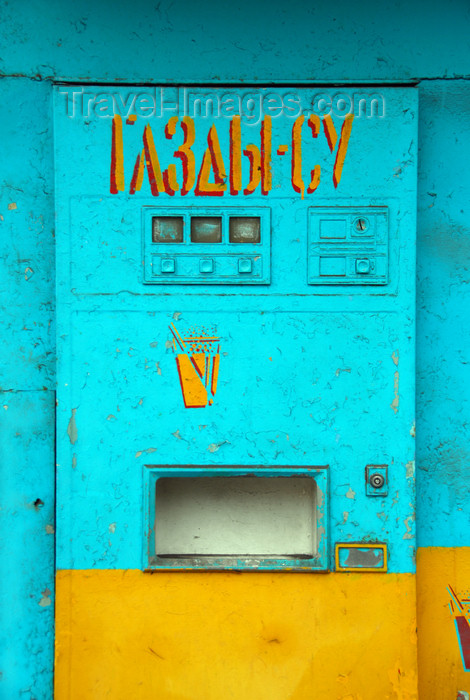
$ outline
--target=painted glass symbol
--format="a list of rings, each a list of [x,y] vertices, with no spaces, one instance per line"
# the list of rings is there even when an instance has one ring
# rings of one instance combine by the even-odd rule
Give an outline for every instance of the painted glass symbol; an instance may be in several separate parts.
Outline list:
[[[470,672],[470,599],[459,599],[452,587],[448,585],[447,590],[451,598],[449,605],[454,621],[458,638],[463,666],[466,672]]]
[[[206,327],[191,327],[181,335],[172,322],[169,327],[173,337],[173,347],[176,354],[176,362],[185,408],[192,408],[204,407],[212,404],[216,393],[220,358],[220,338],[216,336],[216,329],[206,329]]]

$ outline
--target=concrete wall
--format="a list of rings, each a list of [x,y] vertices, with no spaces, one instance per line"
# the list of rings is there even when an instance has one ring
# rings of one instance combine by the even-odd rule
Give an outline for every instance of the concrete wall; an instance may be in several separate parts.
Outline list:
[[[371,2],[273,7],[271,2],[243,3],[235,9],[211,3],[158,4],[155,8],[141,1],[137,3],[47,2],[1,3],[2,184],[0,219],[3,273],[0,284],[4,340],[1,365],[2,549],[4,553],[1,592],[5,618],[0,687],[3,697],[49,698],[52,694],[54,555],[53,533],[54,469],[54,225],[51,100],[53,82],[203,83],[207,82],[260,83],[420,83],[418,234],[417,407],[418,566],[420,697],[426,700],[457,697],[457,690],[470,691],[470,684],[463,668],[446,590],[448,584],[464,599],[470,586],[468,455],[469,420],[468,284],[470,175],[468,170],[470,89],[468,64],[470,16],[466,2],[449,2],[443,7],[422,2],[381,5]],[[337,697],[375,698],[372,686],[353,696],[346,690]],[[411,691],[398,687],[390,697],[415,698]],[[295,698],[309,697],[308,675]]]

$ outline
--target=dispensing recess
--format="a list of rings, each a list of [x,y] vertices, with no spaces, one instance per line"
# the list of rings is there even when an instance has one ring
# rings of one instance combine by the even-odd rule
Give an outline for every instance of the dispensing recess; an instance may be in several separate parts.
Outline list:
[[[146,520],[144,530],[148,535],[144,553],[144,569],[239,569],[250,570],[269,569],[326,570],[328,566],[327,537],[327,468],[276,468],[194,467],[170,468],[149,466],[145,468],[146,494]]]

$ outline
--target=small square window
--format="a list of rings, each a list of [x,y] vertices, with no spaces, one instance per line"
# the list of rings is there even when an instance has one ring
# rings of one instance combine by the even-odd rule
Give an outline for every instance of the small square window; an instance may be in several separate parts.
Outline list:
[[[221,217],[191,217],[191,241],[197,243],[220,243],[222,240],[222,221]]]
[[[229,239],[231,243],[259,243],[261,238],[260,235],[260,217],[230,217],[229,234]]]
[[[152,217],[152,242],[161,243],[183,243],[183,217]]]

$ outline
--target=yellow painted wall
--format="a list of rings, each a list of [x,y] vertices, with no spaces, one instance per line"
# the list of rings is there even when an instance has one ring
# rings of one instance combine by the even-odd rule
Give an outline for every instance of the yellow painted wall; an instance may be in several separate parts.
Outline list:
[[[323,575],[268,573],[167,573],[147,574],[133,570],[90,570],[82,571],[60,571],[57,575],[56,700],[312,700],[416,700],[416,693],[415,577],[411,574],[329,574]]]
[[[418,549],[417,570],[419,650],[419,700],[455,700],[458,690],[470,693],[470,673],[464,671],[455,627],[449,607],[450,597],[446,589],[449,584],[461,596],[470,595],[470,547],[449,548],[439,547],[428,547]]]

